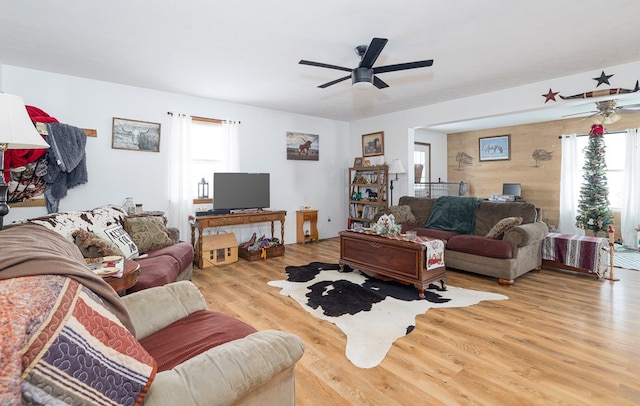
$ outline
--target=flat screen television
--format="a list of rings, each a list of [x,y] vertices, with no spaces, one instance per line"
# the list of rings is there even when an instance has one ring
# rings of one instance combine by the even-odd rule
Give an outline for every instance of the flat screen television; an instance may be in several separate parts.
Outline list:
[[[264,209],[270,207],[270,173],[226,173],[220,172],[214,173],[213,182],[213,207],[214,211],[222,213],[234,210],[257,209]]]
[[[502,195],[505,195],[514,196],[516,200],[521,198],[521,184],[519,183],[503,183],[503,188]]]

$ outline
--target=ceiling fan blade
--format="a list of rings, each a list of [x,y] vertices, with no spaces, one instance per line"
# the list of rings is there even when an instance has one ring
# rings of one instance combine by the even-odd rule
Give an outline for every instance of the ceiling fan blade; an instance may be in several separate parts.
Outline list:
[[[616,109],[616,113],[629,114],[633,114],[640,113],[640,108],[627,108],[627,106],[624,106],[626,107]]]
[[[588,114],[593,115],[599,114],[599,111],[587,111],[585,112],[574,113],[570,114],[561,116],[562,117],[568,117],[584,115]],[[588,117],[590,117],[589,115]]]
[[[373,78],[373,83],[376,88],[381,89],[388,87],[389,87],[389,85],[377,77],[375,75]]]
[[[316,62],[305,60],[300,60],[299,63],[300,64],[313,66],[325,68],[340,70],[350,72],[354,69],[334,65]]]
[[[347,76],[343,77],[324,84],[317,86],[320,88],[325,88],[335,84],[351,78],[351,74]]]
[[[413,62],[397,64],[384,66],[373,68],[374,74],[389,72],[403,70],[419,68],[433,66],[433,59],[429,60],[417,61]]]
[[[373,38],[364,55],[358,67],[372,68],[373,65],[379,56],[389,39],[379,38]]]
[[[623,109],[633,110],[640,109],[640,103],[638,104],[633,104],[621,106],[619,107]]]

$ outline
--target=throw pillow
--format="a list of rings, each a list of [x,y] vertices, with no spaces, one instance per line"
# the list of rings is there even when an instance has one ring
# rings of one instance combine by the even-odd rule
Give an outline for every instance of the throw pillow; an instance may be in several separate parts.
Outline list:
[[[126,230],[129,234],[138,248],[138,251],[143,253],[152,250],[163,248],[174,244],[169,235],[165,223],[165,218],[161,216],[145,216],[135,217],[127,216],[124,221]]]
[[[100,237],[94,233],[82,229],[78,229],[72,233],[76,245],[80,250],[84,258],[95,258],[114,255],[123,256],[123,252],[119,249],[117,245]]]
[[[509,217],[501,220],[495,224],[486,236],[487,237],[493,239],[501,239],[506,231],[522,223],[523,219],[522,217]]]
[[[397,224],[415,223],[416,219],[411,210],[410,206],[406,205],[399,206],[392,206],[387,209],[394,217]]]
[[[125,231],[123,227],[119,225],[115,225],[96,231],[96,234],[100,237],[115,244],[122,252],[124,257],[128,259],[133,259],[138,257],[138,249],[136,245],[129,234]]]

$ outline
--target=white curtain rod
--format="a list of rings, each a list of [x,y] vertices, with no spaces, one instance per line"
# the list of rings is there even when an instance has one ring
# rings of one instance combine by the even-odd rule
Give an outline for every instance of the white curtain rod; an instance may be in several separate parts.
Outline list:
[[[604,132],[603,135],[611,134],[615,134],[626,133],[626,130],[620,130],[616,131]],[[577,137],[587,136],[591,134],[576,134],[576,138]],[[557,138],[561,139],[564,137],[561,135]],[[565,135],[565,137],[569,138],[569,135]]]
[[[241,122],[240,121],[230,120],[225,120],[221,119],[204,117],[198,116],[192,116],[192,118],[197,120],[213,122],[222,123],[234,123],[241,124]],[[172,116],[175,114],[172,112],[167,112],[167,114]],[[180,113],[175,113],[181,116],[186,116],[186,114]]]

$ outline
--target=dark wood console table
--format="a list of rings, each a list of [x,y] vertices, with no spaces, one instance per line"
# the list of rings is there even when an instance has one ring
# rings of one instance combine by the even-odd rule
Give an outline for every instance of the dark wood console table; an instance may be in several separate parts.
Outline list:
[[[284,245],[284,232],[286,211],[251,211],[238,213],[219,215],[197,216],[192,224],[191,231],[191,241],[195,251],[194,264],[200,268],[203,267],[201,252],[202,252],[202,231],[206,228],[267,222],[271,222],[271,236],[273,239],[274,233],[274,221],[279,221],[281,226],[281,233],[280,242]],[[197,239],[196,236],[196,229],[197,231]]]

